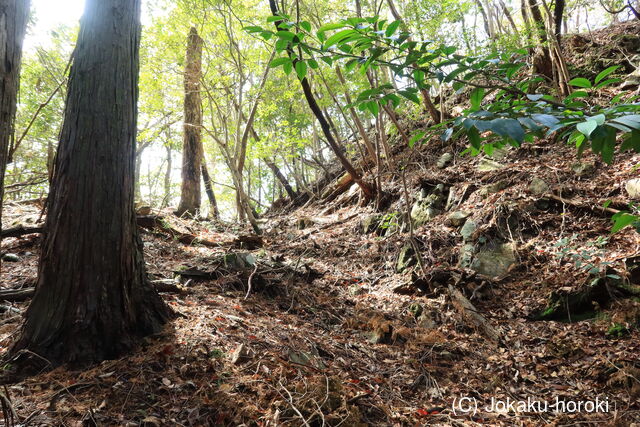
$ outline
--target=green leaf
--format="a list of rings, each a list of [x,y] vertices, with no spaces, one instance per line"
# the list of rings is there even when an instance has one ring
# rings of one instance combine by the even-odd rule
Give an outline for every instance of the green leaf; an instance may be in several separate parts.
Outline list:
[[[324,44],[325,49],[335,45],[355,34],[358,34],[357,31],[350,29],[346,29],[341,31],[340,31],[328,38],[326,42]]]
[[[307,32],[311,32],[311,24],[307,21],[302,21],[299,26]]]
[[[611,121],[616,122],[637,130],[640,130],[640,115],[627,115],[623,116],[619,116]]]
[[[584,78],[575,78],[570,81],[569,80],[569,84],[575,87],[587,88],[591,88],[592,86],[591,82],[588,79]]]
[[[472,127],[467,130],[467,135],[469,139],[470,144],[474,149],[479,150],[480,150],[481,146],[481,138],[478,131],[475,127]]]
[[[636,153],[640,153],[640,131],[633,130],[621,144],[620,151],[625,151],[631,149],[635,151]]]
[[[409,142],[409,147],[412,149],[416,142],[417,142],[423,138],[426,132],[422,131],[420,131],[413,135]]]
[[[314,59],[308,59],[307,62],[310,68],[315,69],[317,69],[319,67],[318,62]]]
[[[617,233],[624,228],[634,223],[635,222],[640,221],[640,217],[625,212],[621,212],[613,215],[612,220],[614,223],[611,230],[611,234]]]
[[[501,136],[511,138],[519,143],[521,143],[524,139],[525,133],[521,125],[518,121],[514,119],[510,119],[498,118],[488,122],[489,128],[491,131]]]
[[[372,115],[377,117],[377,116],[379,112],[379,106],[377,101],[371,101],[367,103],[367,108],[371,113]]]
[[[617,70],[620,66],[619,65],[615,65],[607,68],[598,74],[595,78],[594,83],[597,84],[605,78],[610,74]]]
[[[587,92],[582,90],[580,90],[573,92],[573,93],[565,98],[564,101],[565,104],[576,98],[588,97],[588,93]]]
[[[290,62],[284,63],[283,66],[283,71],[284,71],[286,75],[288,75],[292,72],[293,68],[293,64],[290,60]]]
[[[584,122],[578,123],[576,127],[577,127],[578,132],[579,131],[587,137],[590,137],[593,131],[598,127],[598,123],[594,120],[591,120],[591,119]]]
[[[590,117],[590,120],[592,120],[596,121],[597,125],[600,126],[604,124],[606,119],[605,115],[603,114],[600,114]]]
[[[481,105],[482,99],[484,98],[485,92],[484,88],[477,88],[472,91],[470,98],[471,106],[471,110],[475,111],[479,110]]]
[[[395,21],[394,21],[388,25],[385,31],[385,35],[386,37],[390,37],[395,33],[399,26],[402,22],[401,20],[397,20]]]
[[[296,34],[290,31],[283,30],[279,30],[276,34],[280,39],[283,39],[289,41],[293,41],[293,40],[296,36]]]
[[[307,71],[307,65],[305,61],[300,61],[296,62],[295,67],[296,73],[299,79],[302,80],[306,77]]]
[[[318,29],[318,32],[324,32],[333,30],[343,28],[348,24],[345,23],[329,23],[331,24],[326,24],[322,26]]]
[[[622,81],[621,79],[617,78],[611,78],[613,79],[608,79],[601,82],[595,86],[595,89],[600,89],[603,87],[618,83]]]
[[[560,122],[555,116],[548,114],[532,114],[531,117],[533,120],[549,128],[554,126],[560,123]]]
[[[453,128],[447,128],[443,133],[441,136],[441,140],[444,142],[446,142],[450,139],[453,134],[454,130]]]
[[[282,65],[286,63],[290,63],[291,61],[291,59],[287,57],[279,57],[270,62],[269,67],[271,68],[275,68]]]
[[[397,92],[402,96],[411,101],[417,104],[420,104],[420,100],[416,93],[409,90],[401,90]]]

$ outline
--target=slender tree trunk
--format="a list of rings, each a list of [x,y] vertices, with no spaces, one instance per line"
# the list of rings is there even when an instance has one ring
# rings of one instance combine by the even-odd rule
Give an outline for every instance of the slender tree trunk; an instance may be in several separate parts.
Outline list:
[[[201,196],[200,183],[203,152],[201,131],[202,127],[202,104],[200,92],[200,81],[202,73],[202,50],[203,42],[194,26],[190,31],[187,48],[185,74],[184,125],[181,198],[176,214],[183,215],[196,216],[200,210]]]
[[[9,146],[14,137],[14,123],[16,111],[16,105],[19,83],[23,39],[25,34],[30,5],[30,0],[0,0],[0,228],[1,230],[2,204],[4,193],[4,179],[8,160]]]
[[[293,189],[276,164],[271,160],[267,158],[263,158],[264,161],[271,170],[276,178],[281,183],[288,195],[291,200],[295,200],[298,195]]]
[[[305,76],[300,81],[306,101],[319,123],[327,141],[344,168],[350,174],[354,181],[361,189],[367,199],[371,200],[374,198],[376,190],[369,184],[365,182],[361,176],[352,165],[340,149],[339,145],[332,136],[330,126],[316,100],[314,96],[308,80]],[[275,0],[269,0],[270,8],[273,15],[278,17],[278,7]],[[279,21],[275,21],[274,24],[279,31]],[[289,50],[289,55],[293,58],[293,52]],[[294,58],[294,62],[298,61]]]
[[[371,161],[375,163],[376,156],[375,153],[375,149],[369,138],[359,117],[356,112],[354,107],[349,107],[349,111],[352,118],[356,126],[366,148],[369,157]],[[351,105],[352,101],[344,78],[338,65],[335,68],[338,77],[341,83],[344,87],[344,92],[347,103]]]
[[[164,190],[165,194],[161,206],[163,208],[169,205],[171,200],[171,192],[172,194],[171,185],[171,174],[173,165],[172,156],[172,150],[171,146],[170,141],[167,141],[165,147],[167,155],[167,164],[164,179]]]
[[[219,209],[217,203],[210,176],[207,168],[205,160],[203,156],[202,166],[201,164],[202,172],[202,176],[205,188],[211,207],[212,211],[212,215],[214,219],[219,219]]]
[[[49,361],[53,366],[65,363],[81,365],[118,357],[136,345],[140,338],[160,331],[172,313],[147,279],[134,208],[134,180],[140,26],[140,0],[87,0],[71,71],[63,125],[50,193],[35,294],[27,312],[21,335],[12,349],[13,355],[23,350]]]

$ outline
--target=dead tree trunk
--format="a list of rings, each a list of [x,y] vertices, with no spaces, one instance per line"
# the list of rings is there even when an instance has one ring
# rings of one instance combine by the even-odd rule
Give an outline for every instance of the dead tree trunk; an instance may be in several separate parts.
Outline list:
[[[8,159],[9,145],[13,138],[17,95],[19,87],[19,82],[22,47],[30,6],[30,0],[0,0],[0,229],[1,227],[1,207],[4,194],[4,178]]]
[[[201,196],[200,183],[203,152],[201,131],[202,127],[202,105],[200,91],[200,81],[202,73],[202,53],[203,41],[194,26],[190,32],[188,39],[184,84],[185,91],[184,108],[184,125],[181,196],[180,202],[176,214],[181,215],[196,216],[200,210]]]
[[[203,181],[208,198],[211,206],[212,212],[212,217],[215,219],[219,219],[219,210],[216,199],[211,180],[206,164],[204,157],[201,165],[202,171],[202,175]]]
[[[55,366],[61,364],[83,365],[117,357],[130,350],[144,336],[159,332],[172,314],[147,278],[134,207],[134,181],[140,28],[140,0],[88,0],[82,21],[71,71],[63,125],[50,194],[35,295],[28,309],[21,335],[11,350],[13,355],[34,354]]]

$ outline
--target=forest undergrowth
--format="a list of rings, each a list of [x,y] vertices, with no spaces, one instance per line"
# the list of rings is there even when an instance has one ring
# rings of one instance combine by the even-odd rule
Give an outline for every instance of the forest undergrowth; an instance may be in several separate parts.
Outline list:
[[[262,219],[263,238],[243,239],[250,231],[212,222],[177,219],[168,211],[156,212],[176,230],[214,244],[186,244],[160,231],[145,231],[142,238],[151,279],[175,284],[162,295],[179,316],[161,334],[148,338],[134,354],[80,371],[58,368],[6,386],[1,402],[6,425],[308,425],[545,425],[600,424],[625,426],[640,422],[639,303],[637,298],[587,293],[612,277],[636,279],[640,237],[630,228],[611,236],[611,210],[624,209],[629,202],[624,183],[637,176],[638,154],[620,154],[612,166],[590,153],[577,160],[574,148],[546,139],[488,157],[458,155],[467,148],[466,141],[448,142],[433,139],[414,150],[403,149],[392,161],[405,166],[406,189],[396,168],[382,174],[385,208],[377,212],[370,206],[363,207],[357,185],[328,203],[313,200],[300,208],[275,210]],[[32,288],[37,274],[39,234],[4,239],[3,250],[17,255],[17,262],[5,262],[3,274],[10,288]],[[495,399],[519,401],[529,398],[542,402],[607,400],[606,411],[585,412],[521,411],[494,412],[481,410]],[[472,270],[462,263],[470,242],[483,248],[509,241],[508,264],[500,275],[485,275]],[[17,333],[27,301],[4,305],[0,323],[0,344],[7,349]],[[406,218],[418,198],[441,197],[433,218],[409,233]],[[4,218],[7,225],[39,223],[42,208],[33,204],[8,204]],[[445,290],[450,286],[460,291],[498,334],[490,337]],[[455,402],[472,398],[482,408],[475,413],[461,413]],[[601,31],[586,41],[605,49],[612,33]],[[454,155],[437,166],[444,151]],[[595,72],[612,64],[591,64]],[[574,304],[573,297],[589,299],[585,304]]]

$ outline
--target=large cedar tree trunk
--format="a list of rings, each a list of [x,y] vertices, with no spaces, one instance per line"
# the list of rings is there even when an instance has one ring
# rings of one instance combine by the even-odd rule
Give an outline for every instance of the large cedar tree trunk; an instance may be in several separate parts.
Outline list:
[[[47,360],[54,366],[61,364],[82,365],[117,357],[128,351],[143,337],[160,331],[172,313],[147,279],[134,208],[134,182],[140,28],[140,0],[87,0],[71,71],[63,125],[50,192],[35,295],[28,309],[21,335],[11,350],[14,355],[25,349]]]
[[[202,54],[203,40],[198,34],[196,28],[192,27],[188,39],[184,84],[185,93],[184,104],[184,124],[181,197],[179,206],[176,212],[177,215],[183,215],[196,216],[200,210],[201,202],[201,192],[200,188],[201,168],[203,154],[202,137],[202,106],[200,90],[200,82],[202,71]]]
[[[22,44],[25,33],[30,4],[30,0],[0,0],[0,229],[1,227],[1,208],[4,191],[4,179],[8,158],[9,145],[13,134],[13,128],[16,109],[16,102],[19,84]]]

